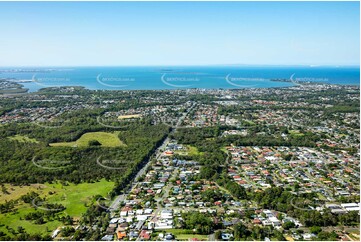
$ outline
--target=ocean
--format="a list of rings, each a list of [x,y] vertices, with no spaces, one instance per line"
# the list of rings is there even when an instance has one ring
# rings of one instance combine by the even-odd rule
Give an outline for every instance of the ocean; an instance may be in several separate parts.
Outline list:
[[[0,78],[13,78],[19,80],[27,80],[30,82],[23,82],[24,87],[28,88],[31,93],[45,87],[62,86],[82,86],[88,89],[97,90],[153,90],[193,88],[210,89],[259,88],[286,87],[295,85],[295,83],[300,81],[348,85],[360,85],[360,71],[359,67],[333,67],[311,66],[294,67],[256,66],[196,66],[158,67],[151,66],[147,67],[41,67],[0,67]],[[275,79],[291,80],[291,82],[277,81],[271,81]]]

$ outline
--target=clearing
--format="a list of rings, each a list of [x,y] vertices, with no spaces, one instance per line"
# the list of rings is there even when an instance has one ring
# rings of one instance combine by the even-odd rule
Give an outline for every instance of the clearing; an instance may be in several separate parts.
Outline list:
[[[204,153],[205,152],[201,152],[197,149],[198,148],[190,145],[185,145],[186,150],[182,150],[176,151],[174,153],[179,155],[196,156],[203,155]]]
[[[25,143],[39,143],[39,141],[37,141],[37,140],[33,138],[29,138],[28,136],[18,135],[13,136],[7,137],[7,138],[11,140],[20,142]]]
[[[93,140],[97,140],[101,145],[101,147],[114,147],[125,146],[125,144],[120,140],[118,136],[120,133],[120,131],[117,131],[112,133],[102,132],[89,132],[84,134],[77,140],[73,142],[65,142],[53,143],[49,144],[50,146],[57,147],[61,146],[74,147],[89,147],[89,141]]]
[[[9,184],[5,184],[6,189],[11,194],[4,194],[0,191],[0,203],[2,203],[6,200],[15,200],[26,194],[28,192],[33,191],[37,193],[42,197],[46,197],[46,203],[53,204],[51,203],[56,203],[64,205],[66,209],[58,214],[69,215],[75,219],[79,219],[83,213],[87,210],[86,204],[90,203],[95,195],[100,195],[104,197],[114,188],[114,182],[107,181],[103,179],[98,182],[90,183],[82,183],[77,185],[70,183],[67,185],[63,185],[60,183],[55,183],[51,184],[47,183],[43,184],[35,184],[28,186],[13,186]],[[5,226],[1,226],[2,225],[6,225],[13,229],[17,230],[18,226],[21,226],[30,234],[38,233],[43,234],[48,234],[63,224],[61,222],[56,220],[47,222],[43,224],[36,224],[32,221],[23,219],[25,215],[31,212],[42,211],[40,208],[36,210],[32,204],[28,204],[21,201],[16,207],[16,211],[0,215],[0,230],[10,235]]]
[[[139,118],[142,116],[139,114],[135,114],[131,115],[122,115],[118,117],[118,120],[131,119]]]

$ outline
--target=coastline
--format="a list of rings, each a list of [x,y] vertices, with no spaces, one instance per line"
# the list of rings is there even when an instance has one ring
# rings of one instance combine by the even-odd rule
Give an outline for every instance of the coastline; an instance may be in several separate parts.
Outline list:
[[[185,67],[181,66],[163,67],[156,67],[148,66],[146,67],[91,67],[67,68],[61,67],[25,68],[9,68],[5,69],[0,67],[0,80],[7,80],[20,85],[30,93],[36,92],[43,88],[66,86],[81,86],[90,90],[167,90],[190,89],[218,89],[281,88],[312,84],[345,85],[360,86],[360,69],[357,67],[334,68],[330,67],[278,67],[260,66],[256,67],[242,66],[219,66]]]

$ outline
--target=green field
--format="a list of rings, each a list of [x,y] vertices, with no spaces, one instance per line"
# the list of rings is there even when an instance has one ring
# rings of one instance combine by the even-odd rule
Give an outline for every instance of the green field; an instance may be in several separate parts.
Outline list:
[[[189,232],[193,232],[191,230],[181,229],[165,229],[164,231],[168,232],[166,233],[171,233],[175,236],[177,240],[186,240],[188,241],[189,239],[196,238],[200,240],[208,240],[208,236],[207,235],[193,234]]]
[[[31,138],[30,138],[26,136],[19,135],[15,135],[15,136],[8,137],[8,139],[21,142],[24,143],[38,143],[40,142],[35,139]]]
[[[35,191],[42,197],[46,197],[47,203],[57,203],[62,204],[67,208],[59,214],[69,215],[78,220],[87,209],[86,204],[92,201],[92,197],[96,195],[107,196],[108,192],[110,192],[114,186],[114,182],[110,182],[103,179],[98,182],[93,183],[71,184],[64,186],[59,183],[53,184],[48,183],[40,185],[22,186],[12,186],[8,184],[5,185],[10,194],[5,195],[0,193],[1,202],[2,204],[5,200],[16,199],[30,191]],[[37,210],[30,204],[20,202],[17,207],[17,211],[13,213],[0,214],[0,231],[7,233],[6,225],[16,230],[18,226],[24,227],[27,232],[31,234],[38,233],[45,234],[50,233],[58,227],[62,225],[62,223],[58,221],[51,221],[44,224],[38,225],[32,221],[28,221],[23,219],[25,215],[31,212],[35,212]],[[49,192],[53,193],[50,196]],[[42,211],[40,208],[38,211]]]
[[[298,130],[290,130],[288,131],[291,136],[298,137],[296,136],[300,137],[305,135]]]
[[[191,234],[178,234],[180,235],[176,235],[176,239],[179,240],[186,240],[188,241],[190,239],[196,238],[196,239],[204,241],[208,240],[208,236],[207,235]]]
[[[120,140],[118,136],[120,132],[118,131],[113,133],[101,132],[89,132],[84,134],[77,140],[73,142],[65,142],[53,143],[49,144],[50,146],[57,147],[61,146],[74,147],[88,147],[89,145],[89,141],[93,140],[97,140],[101,145],[103,147],[115,147],[124,146],[125,144]]]
[[[252,121],[250,120],[246,120],[244,119],[242,120],[241,120],[243,125],[246,126],[253,126],[256,124]]]
[[[185,146],[186,150],[179,151],[175,151],[175,154],[182,155],[194,156],[203,155],[203,152],[199,152],[197,148],[193,146],[189,145],[187,145]]]

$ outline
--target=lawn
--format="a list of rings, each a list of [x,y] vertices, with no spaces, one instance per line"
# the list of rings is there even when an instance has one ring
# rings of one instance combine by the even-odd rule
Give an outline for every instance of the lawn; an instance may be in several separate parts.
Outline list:
[[[171,233],[175,236],[177,240],[188,240],[192,238],[196,238],[200,240],[208,240],[208,236],[207,235],[193,234],[192,235],[192,230],[180,229],[165,229],[164,231],[168,232],[166,233]]]
[[[256,124],[254,122],[250,120],[244,120],[246,119],[242,120],[241,119],[241,123],[244,125],[242,126],[253,126]]]
[[[111,133],[103,132],[89,132],[84,134],[77,140],[73,142],[65,142],[53,143],[49,144],[50,146],[57,147],[61,146],[74,147],[88,147],[89,145],[89,141],[93,140],[97,140],[101,145],[103,147],[115,147],[124,146],[125,144],[120,140],[118,136],[120,132],[118,131],[116,132]]]
[[[111,191],[114,186],[114,182],[110,182],[103,179],[98,182],[93,183],[71,184],[64,186],[59,183],[50,184],[48,183],[40,185],[39,184],[28,186],[12,186],[6,183],[6,188],[10,194],[6,195],[1,193],[0,199],[2,204],[5,200],[16,199],[28,192],[33,191],[37,192],[42,197],[47,197],[47,203],[59,203],[64,205],[67,208],[59,214],[69,215],[77,219],[85,212],[87,208],[85,204],[90,202],[93,196],[98,195],[106,196]],[[25,215],[31,212],[35,212],[36,210],[32,205],[21,202],[17,207],[17,211],[13,213],[0,214],[0,231],[8,232],[4,225],[6,225],[16,230],[18,226],[24,227],[27,232],[32,234],[35,233],[48,234],[63,224],[58,221],[51,221],[44,224],[38,225],[31,221],[27,221],[23,219]]]
[[[287,239],[285,240],[290,241],[294,241],[294,239],[290,236],[288,235],[284,237]]]
[[[288,131],[290,135],[296,137],[301,137],[305,135],[298,130],[290,130]]]
[[[173,235],[186,234],[190,234],[194,231],[190,230],[184,229],[164,229],[164,231],[168,233],[172,233]]]
[[[8,137],[8,139],[24,143],[39,143],[39,141],[35,140],[37,139],[26,137],[28,136],[16,135],[14,136],[12,136]]]
[[[189,239],[196,238],[203,241],[208,240],[208,236],[206,235],[190,234],[178,234],[180,235],[176,235],[176,239],[179,240],[186,240],[188,241]]]
[[[197,148],[193,146],[189,145],[187,145],[185,146],[186,150],[184,151],[175,151],[176,154],[181,155],[196,156],[203,155],[203,152],[199,152]]]
[[[326,201],[326,197],[321,194],[322,193],[317,193],[318,198],[323,201]]]

